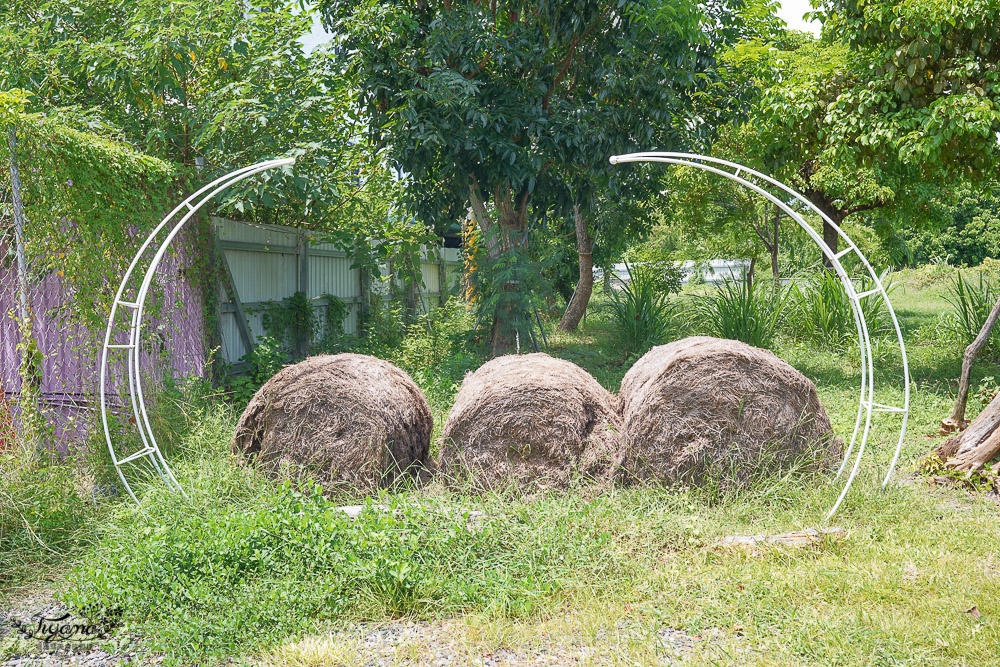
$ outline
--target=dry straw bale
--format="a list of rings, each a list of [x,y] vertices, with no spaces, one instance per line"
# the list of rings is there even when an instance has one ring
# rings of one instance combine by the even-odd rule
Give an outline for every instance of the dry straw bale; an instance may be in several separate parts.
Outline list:
[[[402,476],[413,475],[428,458],[432,421],[430,409],[420,389],[404,371],[381,359],[360,354],[340,354],[312,357],[281,370],[263,385],[250,402],[238,423],[231,448],[261,467],[272,477],[280,477],[288,463],[295,475],[306,475],[321,483],[327,492],[345,491],[366,493],[389,485]]]
[[[541,353],[503,356],[493,359],[465,378],[443,430],[440,468],[449,479],[470,480],[478,489],[502,489],[512,486],[537,489],[564,488],[577,479],[610,483],[620,467],[623,455],[617,399],[584,370],[573,363]]]
[[[624,433],[630,450],[625,465],[630,479],[664,482],[740,484],[763,473],[770,473],[801,463],[819,467],[836,461],[843,444],[833,436],[831,425],[812,382],[773,353],[736,341],[705,337],[692,337],[654,348],[639,359],[623,378],[620,394]]]

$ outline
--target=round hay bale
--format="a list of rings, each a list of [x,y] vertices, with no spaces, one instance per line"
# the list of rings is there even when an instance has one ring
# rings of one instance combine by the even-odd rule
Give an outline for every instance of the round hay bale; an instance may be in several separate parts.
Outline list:
[[[591,480],[607,485],[620,468],[623,455],[617,399],[580,366],[542,353],[503,356],[493,359],[465,378],[443,430],[440,469],[451,481],[469,481],[479,490],[512,487],[541,489],[566,487],[575,479]]]
[[[250,402],[239,421],[232,442],[232,450],[260,467],[272,477],[280,477],[287,464],[293,473],[310,477],[321,484],[326,492],[344,491],[366,493],[389,486],[403,475],[414,475],[428,458],[433,420],[429,407],[420,389],[404,371],[381,359],[361,354],[339,354],[312,357],[281,370],[263,385]]]
[[[842,442],[833,435],[831,425],[811,380],[772,353],[737,341],[705,337],[691,337],[653,348],[635,363],[622,380],[620,394],[624,431],[629,450],[625,466],[630,479],[670,483],[682,482],[700,485],[709,481],[722,487],[742,485],[758,476],[801,464],[816,467],[832,464],[842,452]]]

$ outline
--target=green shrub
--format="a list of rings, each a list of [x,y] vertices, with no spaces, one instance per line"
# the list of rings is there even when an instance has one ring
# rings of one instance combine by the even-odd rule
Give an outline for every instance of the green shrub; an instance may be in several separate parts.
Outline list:
[[[99,547],[77,566],[63,600],[95,619],[114,618],[143,633],[152,650],[166,652],[168,662],[203,662],[206,658],[251,653],[295,633],[314,630],[324,623],[360,618],[385,618],[486,610],[512,617],[533,613],[544,600],[582,572],[612,572],[606,540],[586,529],[600,505],[573,507],[571,514],[549,516],[541,527],[529,509],[470,520],[467,512],[431,498],[384,497],[371,501],[354,520],[321,496],[316,487],[285,485],[272,493],[266,485],[244,493],[236,487],[240,482],[230,470],[231,483],[207,482],[220,488],[189,489],[193,499],[189,505],[161,492],[147,507],[148,515],[132,509],[106,528]]]
[[[339,352],[350,347],[352,342],[353,336],[344,335],[344,324],[350,314],[350,308],[343,300],[331,294],[325,294],[321,297],[327,301],[327,306],[322,316],[319,328],[322,332],[314,346],[317,353],[331,354]]]
[[[978,335],[986,321],[993,307],[1000,298],[1000,280],[980,272],[976,283],[966,280],[962,272],[958,272],[945,299],[953,306],[955,311],[953,316],[949,318],[949,326],[959,338],[964,346],[970,345]],[[1000,349],[1000,327],[995,327],[982,351],[994,357]]]
[[[291,359],[302,359],[308,352],[318,325],[316,309],[304,291],[297,291],[291,296],[283,299],[279,302],[271,301],[262,306],[262,325],[269,338],[276,340]]]
[[[618,280],[621,288],[609,290],[607,305],[619,343],[625,352],[634,355],[641,355],[654,346],[666,342],[672,327],[672,307],[668,300],[669,284],[665,286],[663,274],[653,265],[640,265],[633,267],[626,264],[629,276],[629,281]]]
[[[429,403],[445,417],[466,373],[482,364],[485,359],[485,350],[475,343],[473,339],[475,322],[473,313],[459,297],[452,297],[444,305],[418,318],[417,322],[410,326],[405,337],[397,350],[390,351],[389,357],[406,370],[422,388]]]
[[[441,306],[417,318],[416,322],[408,328],[405,338],[401,341],[398,358],[402,365],[412,372],[435,367],[461,356],[465,353],[471,332],[475,324],[474,317],[464,301],[456,297],[451,297]]]
[[[637,266],[639,272],[643,273],[652,284],[654,290],[661,294],[675,294],[681,291],[683,284],[685,270],[672,261],[664,260],[651,260]]]
[[[820,269],[795,282],[793,289],[794,308],[791,319],[795,333],[802,338],[841,349],[857,337],[857,328],[850,300],[838,276],[831,271]],[[877,293],[861,299],[861,309],[866,321],[870,337],[876,339],[891,331],[891,324],[884,300]],[[863,275],[853,283],[857,294],[876,289],[876,281],[868,275]],[[889,282],[888,274],[884,273],[881,279],[888,295],[895,287]]]
[[[245,406],[261,386],[283,367],[287,357],[282,345],[277,339],[266,336],[258,339],[255,348],[243,355],[240,360],[246,364],[245,370],[241,374],[228,376],[226,380],[226,387],[234,404],[240,406]]]
[[[714,292],[705,295],[692,297],[694,301],[692,323],[696,329],[706,334],[721,338],[738,340],[753,346],[770,349],[774,347],[777,328],[781,321],[786,301],[786,294],[774,288],[773,284],[758,281],[748,285],[746,281],[728,280],[718,285]]]
[[[391,301],[384,300],[378,293],[373,291],[368,307],[368,311],[363,326],[363,333],[359,351],[378,356],[383,356],[385,350],[397,349],[406,335],[405,310],[401,304]]]

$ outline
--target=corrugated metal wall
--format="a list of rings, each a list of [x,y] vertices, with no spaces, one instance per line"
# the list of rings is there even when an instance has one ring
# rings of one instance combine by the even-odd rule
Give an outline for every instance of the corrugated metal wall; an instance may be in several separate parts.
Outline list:
[[[94,422],[98,376],[97,361],[104,335],[103,325],[90,329],[65,316],[70,305],[80,295],[69,281],[52,271],[29,281],[29,300],[33,324],[33,335],[42,356],[40,386],[40,410],[53,431],[55,448],[63,453],[84,443]],[[144,344],[139,358],[147,390],[154,388],[168,373],[176,379],[203,375],[206,352],[203,339],[203,297],[200,287],[186,276],[192,268],[187,249],[167,254],[157,272],[146,315]],[[17,348],[22,336],[15,315],[18,308],[18,279],[16,266],[0,264],[0,398],[19,399],[22,382],[20,371],[22,351]],[[124,369],[112,359],[109,380],[113,395],[125,382]],[[112,291],[118,284],[115,276],[106,288]],[[183,233],[177,245],[182,248],[186,245]],[[137,238],[133,240],[137,247],[142,239]]]
[[[331,244],[311,242],[308,233],[293,228],[252,224],[219,218],[212,218],[219,249],[228,263],[236,290],[247,317],[249,333],[255,340],[265,335],[262,310],[271,302],[279,301],[303,290],[319,311],[320,321],[324,321],[328,294],[340,298],[348,307],[348,315],[344,323],[344,333],[356,334],[363,287],[359,268],[351,268],[352,260]],[[461,258],[459,249],[444,248],[427,251],[421,265],[422,291],[425,307],[430,310],[438,306],[444,293],[456,286],[461,274]],[[237,310],[221,288],[219,292],[220,327],[223,360],[235,364],[247,351],[241,335]],[[389,300],[388,282],[375,281],[372,289]],[[381,266],[382,277],[389,275],[389,267]],[[444,286],[441,281],[442,263],[446,277]]]

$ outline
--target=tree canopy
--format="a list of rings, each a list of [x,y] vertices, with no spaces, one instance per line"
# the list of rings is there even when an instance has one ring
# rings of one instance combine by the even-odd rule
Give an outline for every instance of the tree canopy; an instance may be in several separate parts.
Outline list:
[[[204,162],[204,178],[277,155],[297,156],[296,169],[270,173],[233,191],[227,200],[231,214],[272,222],[282,221],[321,227],[365,213],[364,196],[382,202],[378,216],[385,218],[393,183],[378,152],[361,140],[360,127],[348,80],[343,77],[335,55],[324,50],[306,56],[299,38],[311,31],[312,17],[284,0],[257,1],[250,10],[242,0],[212,2],[149,0],[49,0],[40,3],[15,0],[0,7],[0,88],[27,91],[29,111],[59,111],[66,124],[126,142],[145,153],[187,168]]]
[[[893,153],[905,164],[919,165],[925,174],[932,171],[972,178],[994,175],[1000,151],[1000,50],[996,42],[996,20],[1000,13],[998,0],[960,0],[952,2],[925,0],[822,0],[820,14],[824,21],[824,36],[847,45],[847,59],[858,83],[842,95],[835,110],[836,141],[863,147],[868,154]]]
[[[612,153],[655,148],[682,148],[709,139],[715,122],[695,115],[695,98],[713,82],[716,47],[737,37],[741,26],[735,4],[650,1],[459,2],[326,0],[321,3],[325,23],[347,55],[376,144],[388,147],[389,155],[408,180],[408,207],[426,224],[439,228],[450,224],[471,206],[493,260],[523,244],[532,223],[547,213],[568,218],[572,207],[588,208],[596,193],[610,186],[616,195],[651,183],[641,170],[615,175],[606,161]]]

